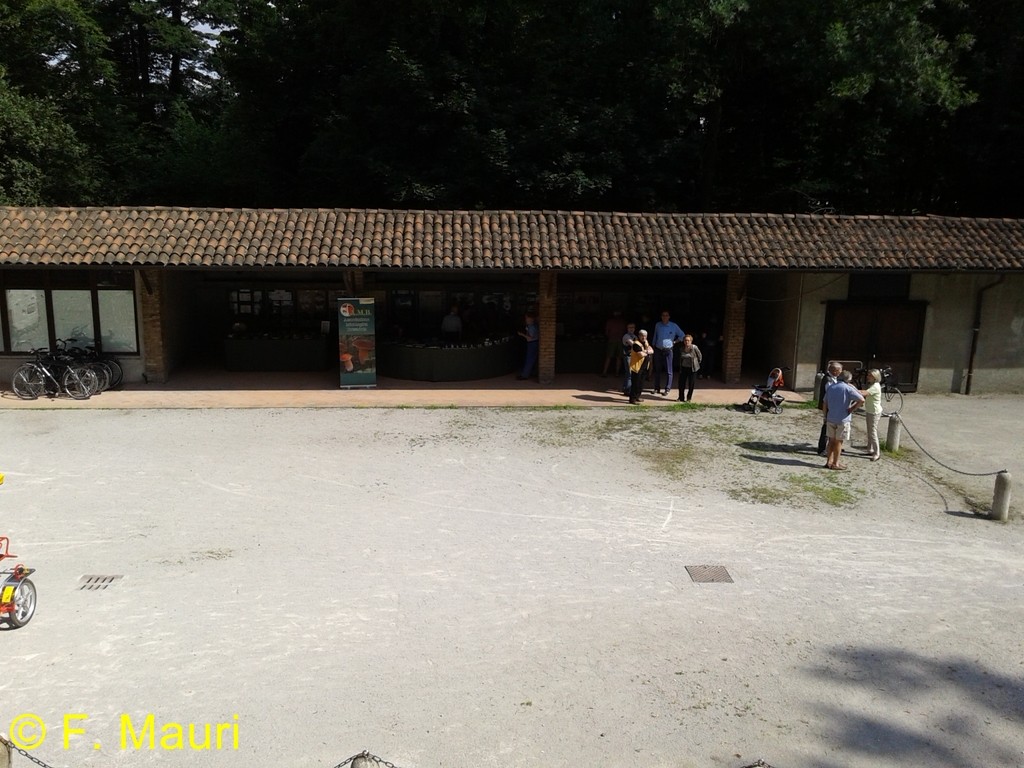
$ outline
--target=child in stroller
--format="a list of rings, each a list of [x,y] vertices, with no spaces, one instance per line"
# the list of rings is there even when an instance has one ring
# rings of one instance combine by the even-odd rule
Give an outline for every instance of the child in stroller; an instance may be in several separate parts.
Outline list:
[[[752,389],[750,397],[745,405],[746,409],[752,411],[755,415],[764,410],[777,414],[782,412],[782,404],[786,398],[776,392],[784,385],[784,372],[790,369],[777,367],[772,369],[764,385],[755,385]]]

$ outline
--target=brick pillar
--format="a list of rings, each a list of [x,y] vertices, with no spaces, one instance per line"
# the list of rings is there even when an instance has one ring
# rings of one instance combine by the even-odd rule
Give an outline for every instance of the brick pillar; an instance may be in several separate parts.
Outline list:
[[[353,270],[348,270],[343,273],[343,280],[345,288],[350,297],[357,298],[364,296],[365,282],[365,272],[361,269],[355,269]]]
[[[545,271],[540,273],[539,288],[540,299],[538,308],[539,340],[538,376],[540,384],[550,384],[554,382],[555,376],[556,330],[557,315],[556,311],[557,301],[557,274],[552,271]]]
[[[157,269],[142,269],[137,272],[136,292],[139,297],[141,328],[142,351],[144,355],[144,375],[147,382],[163,383],[167,381],[169,369],[168,352],[165,341],[164,319],[165,283],[163,273]]]
[[[743,272],[729,272],[727,279],[723,335],[722,368],[724,381],[728,384],[740,383],[742,370],[742,355],[745,331],[746,294],[747,276]]]

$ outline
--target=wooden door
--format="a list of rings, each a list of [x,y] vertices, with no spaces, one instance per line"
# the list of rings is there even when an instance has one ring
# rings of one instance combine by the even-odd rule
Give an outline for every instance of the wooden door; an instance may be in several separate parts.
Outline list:
[[[827,360],[860,361],[867,368],[890,366],[896,372],[901,389],[912,391],[916,388],[925,319],[926,303],[917,301],[887,302],[842,302],[829,302],[826,318],[822,362],[823,366]]]

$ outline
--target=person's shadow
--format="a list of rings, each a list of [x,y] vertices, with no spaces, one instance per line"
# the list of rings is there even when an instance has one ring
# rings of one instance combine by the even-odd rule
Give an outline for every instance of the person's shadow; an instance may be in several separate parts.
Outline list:
[[[806,452],[807,446],[766,442],[767,441],[747,441],[736,444],[737,446],[747,451],[756,452],[742,454],[743,458],[762,463],[769,463],[784,466],[816,467],[819,465],[816,452],[814,452],[815,460],[811,462],[804,458],[793,457],[789,458],[769,454],[798,454]]]
[[[583,394],[573,395],[573,399],[589,402],[614,403],[628,404],[628,398],[623,395],[616,396],[612,395]]]

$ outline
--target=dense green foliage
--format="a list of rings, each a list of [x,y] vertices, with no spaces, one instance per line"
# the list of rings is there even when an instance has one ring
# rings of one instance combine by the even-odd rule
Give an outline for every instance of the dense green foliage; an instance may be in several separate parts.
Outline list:
[[[331,0],[0,0],[0,204],[45,204],[598,209],[1024,215],[1024,199],[1013,186],[1024,169],[1024,5],[1011,0],[822,0],[809,4],[769,0],[439,0],[428,3]]]

